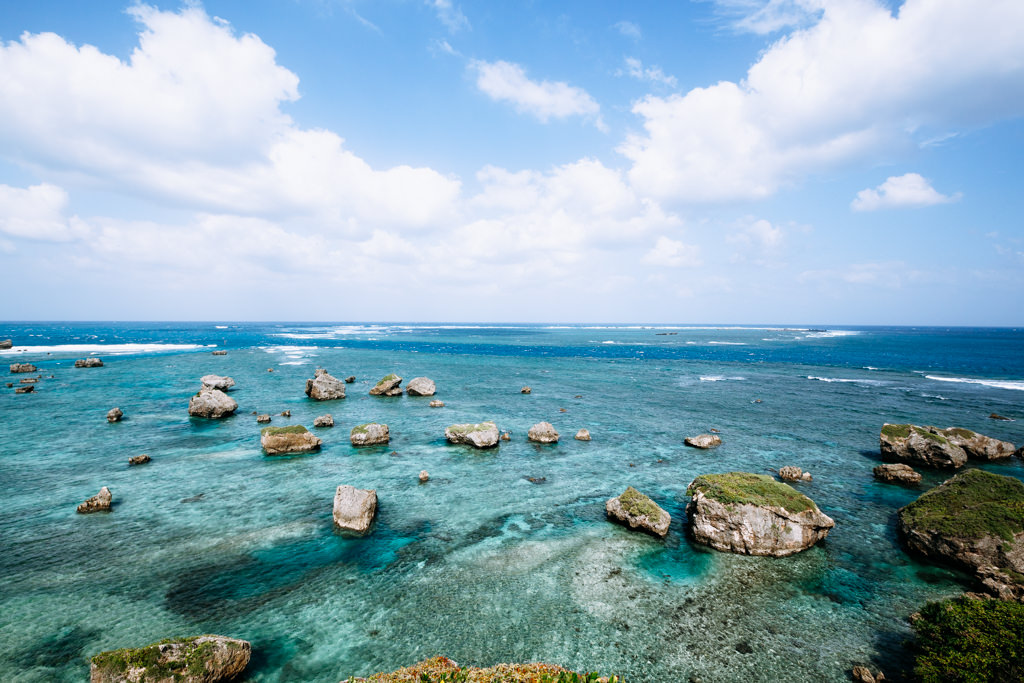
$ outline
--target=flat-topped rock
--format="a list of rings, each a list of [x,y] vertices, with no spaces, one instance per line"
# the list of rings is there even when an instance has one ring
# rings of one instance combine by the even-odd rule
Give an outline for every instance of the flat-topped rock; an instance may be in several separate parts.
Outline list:
[[[35,386],[36,385],[31,384],[24,386],[20,386],[14,389],[16,394],[26,394],[34,392]]]
[[[114,423],[120,421],[123,417],[123,411],[118,407],[114,407],[107,412],[106,418],[109,423]]]
[[[663,537],[667,534],[671,520],[670,514],[655,503],[648,497],[630,486],[621,495],[606,500],[606,514],[611,518],[634,529],[639,529],[658,536]]]
[[[547,422],[541,422],[532,426],[528,432],[528,440],[539,443],[557,443],[559,439],[559,434],[551,424]]]
[[[227,355],[227,351],[225,350],[215,350],[211,352],[213,356],[214,355],[219,356],[223,356]]]
[[[939,430],[933,427],[924,427],[907,424],[891,424],[885,423],[880,434],[880,450],[883,458],[914,464],[926,465],[932,467],[957,469],[967,462],[967,453],[962,447],[953,443]]]
[[[305,394],[312,399],[321,401],[343,399],[345,398],[345,388],[344,383],[331,375],[324,368],[316,369],[314,378],[306,380],[305,389]]]
[[[369,390],[369,394],[377,396],[396,396],[401,395],[403,391],[400,386],[402,378],[396,374],[392,373],[379,380],[375,386]]]
[[[820,511],[812,500],[791,487],[768,476],[742,472],[732,472],[723,474],[700,475],[689,486],[686,493],[692,497],[687,507],[695,540],[718,550],[743,554],[782,557],[805,550],[826,537],[835,522]]]
[[[302,425],[295,425],[284,427],[266,427],[261,430],[261,445],[267,455],[275,455],[310,452],[317,450],[321,447],[322,441],[311,433]]]
[[[497,445],[499,437],[498,429],[495,423],[491,421],[486,421],[481,423],[455,424],[448,426],[445,430],[445,437],[450,443],[471,445],[477,448],[489,448]]]
[[[89,498],[77,506],[77,512],[83,514],[104,511],[110,511],[112,502],[112,495],[108,487],[103,486],[97,494]]]
[[[14,363],[9,365],[10,373],[22,373],[35,372],[38,370],[36,366],[30,363]]]
[[[142,455],[134,456],[130,457],[128,462],[129,466],[135,466],[145,464],[151,462],[151,457],[147,454],[140,454]]]
[[[579,429],[574,438],[581,441],[591,441],[591,435],[587,429]]]
[[[257,423],[264,424],[270,423],[273,420],[269,414],[258,414],[256,419]]]
[[[74,362],[74,368],[88,368],[103,367],[103,363],[101,359],[97,357],[91,357],[83,359],[79,359]]]
[[[203,387],[194,396],[190,398],[188,410],[190,416],[212,419],[218,419],[230,416],[237,410],[238,406],[236,401],[220,390]]]
[[[334,524],[343,530],[362,533],[368,530],[375,516],[377,507],[377,495],[375,489],[366,490],[347,485],[339,485],[336,491],[333,504],[333,516]]]
[[[712,434],[702,434],[684,438],[685,445],[695,448],[702,449],[709,449],[717,447],[723,442],[718,435]]]
[[[232,377],[209,374],[204,376],[200,379],[202,386],[226,392],[236,384]]]
[[[352,427],[350,434],[350,441],[353,446],[366,446],[388,444],[390,438],[388,425],[377,423],[367,423]]]
[[[435,383],[431,379],[424,377],[415,377],[407,384],[406,393],[411,396],[433,396],[436,392],[436,388]]]
[[[247,666],[251,656],[251,644],[246,641],[215,635],[203,635],[194,637],[161,640],[141,648],[106,651],[92,657],[90,661],[90,683],[206,683],[226,683],[237,679]]]
[[[325,414],[314,419],[313,423],[314,427],[322,428],[333,427],[334,425],[334,420],[332,414]]]
[[[901,463],[893,463],[879,465],[872,469],[875,478],[881,481],[911,485],[915,485],[921,482],[923,476],[908,465]]]

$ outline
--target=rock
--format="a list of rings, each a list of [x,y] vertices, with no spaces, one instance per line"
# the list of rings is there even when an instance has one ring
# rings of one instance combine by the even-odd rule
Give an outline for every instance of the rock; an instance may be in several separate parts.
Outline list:
[[[375,490],[365,490],[346,485],[341,485],[337,488],[333,506],[333,523],[342,529],[359,533],[367,532],[376,513],[377,503],[377,495]]]
[[[347,383],[354,383],[357,377],[353,376],[349,376],[345,378],[344,382]]]
[[[523,394],[530,394],[532,391],[531,387],[527,386],[523,386],[520,393]]]
[[[779,469],[779,477],[784,481],[800,481],[803,473],[801,468],[793,466],[784,466]]]
[[[526,476],[525,478],[531,483],[539,485],[547,482],[546,477],[536,477]]]
[[[858,683],[882,683],[886,680],[884,674],[880,671],[876,674],[872,674],[869,668],[862,666],[854,666],[851,672],[852,680]]]
[[[419,474],[419,481],[422,483],[426,483],[429,479],[429,474],[427,470],[421,470]]]
[[[876,479],[887,482],[911,485],[915,485],[921,482],[922,478],[921,474],[912,469],[909,465],[900,463],[896,464],[884,464],[877,466],[873,469],[873,473]]]
[[[11,349],[13,345],[12,339],[6,339],[4,340],[0,340],[0,350]]]
[[[586,429],[579,429],[574,438],[577,440],[586,441],[590,441],[591,437],[589,431]]]
[[[962,448],[970,459],[989,461],[1003,459],[1011,457],[1014,451],[1014,444],[979,434],[967,429],[951,427],[939,432],[948,439],[950,443]]]
[[[15,391],[16,394],[24,394],[31,393],[35,390],[35,386],[30,384],[31,385],[21,386],[16,388]]]
[[[803,472],[800,478],[802,482],[803,481],[808,482],[812,481],[812,476],[810,472]]]
[[[741,472],[698,476],[687,488],[687,494],[693,496],[687,507],[695,540],[718,550],[752,555],[787,556],[807,549],[826,536],[835,522],[820,511],[813,501],[788,485],[767,476]]]
[[[215,350],[211,352],[213,356],[214,355],[219,356],[223,356],[227,355],[227,351],[225,350]]]
[[[994,474],[977,469],[970,469],[957,475],[923,494],[915,501],[900,509],[898,515],[898,529],[907,547],[912,551],[940,563],[951,564],[974,574],[987,592],[1002,599],[1011,599],[1024,602],[1024,508],[1024,484],[1016,478]]]
[[[9,383],[6,383],[6,387],[9,388],[11,388],[15,385],[11,382],[7,382]]]
[[[114,423],[119,421],[123,418],[123,413],[119,407],[114,407],[107,412],[106,418],[109,423]]]
[[[541,422],[532,426],[528,433],[528,440],[540,443],[557,443],[559,438],[559,434],[551,424],[547,422]]]
[[[34,384],[39,382],[39,377],[31,378],[24,378],[19,380],[19,384]]]
[[[22,373],[35,372],[38,370],[36,366],[30,363],[15,363],[10,365],[10,373]]]
[[[147,454],[140,454],[142,455],[134,456],[130,457],[128,462],[130,466],[145,464],[151,462],[151,457]]]
[[[366,423],[352,428],[350,434],[350,441],[353,446],[367,446],[387,444],[390,438],[388,425],[376,423]]]
[[[233,378],[225,376],[220,376],[213,374],[209,374],[201,377],[201,382],[202,386],[219,390],[225,392],[235,385]]]
[[[428,378],[424,377],[418,377],[411,380],[406,387],[407,394],[411,396],[430,396],[434,395],[436,391],[436,387],[434,382]]]
[[[76,360],[74,363],[74,368],[86,368],[103,367],[103,363],[101,359],[96,357],[90,357],[88,358]]]
[[[266,427],[261,430],[261,445],[267,455],[274,455],[309,452],[320,449],[322,440],[310,433],[303,425],[295,425],[286,427]]]
[[[410,667],[405,667],[393,672],[376,673],[368,678],[347,678],[343,680],[358,683],[404,683],[414,681],[470,681],[490,683],[520,681],[579,681],[596,680],[596,683],[608,683],[609,678],[588,678],[588,673],[575,673],[556,665],[540,663],[501,663],[488,668],[462,667],[454,661],[442,656],[436,656],[418,663]]]
[[[633,529],[640,529],[658,536],[663,537],[667,534],[671,520],[670,514],[661,508],[648,497],[630,486],[621,495],[606,500],[606,512],[609,517],[628,526]]]
[[[291,411],[289,410],[285,410],[280,413],[280,416],[285,417],[291,417]]]
[[[1001,421],[1013,421],[1012,419],[1003,416],[996,413],[992,413],[989,415],[989,419]]]
[[[880,451],[884,458],[942,468],[959,468],[967,462],[967,455],[963,448],[950,442],[941,432],[933,427],[923,427],[907,424],[891,424],[885,423],[882,428],[880,436]]]
[[[256,419],[257,423],[264,424],[269,423],[273,420],[269,414],[259,414]]]
[[[471,445],[477,448],[489,448],[498,444],[498,430],[494,421],[486,421],[481,423],[471,424],[455,424],[448,426],[445,430],[445,437],[450,443]]]
[[[190,416],[217,419],[232,415],[238,407],[238,403],[220,390],[203,387],[197,394],[190,398],[188,411]]]
[[[506,431],[501,433],[500,440],[505,441],[510,441],[511,437],[510,436],[510,432]]]
[[[369,391],[370,395],[381,396],[397,396],[403,394],[400,385],[403,379],[396,374],[392,373],[383,378]]]
[[[563,413],[567,412],[567,409],[563,408],[559,408],[559,412]]]
[[[89,498],[77,506],[77,512],[83,514],[101,511],[110,511],[111,507],[112,495],[109,489],[104,485],[97,494]]]
[[[685,445],[696,448],[703,449],[707,449],[714,448],[721,445],[722,441],[719,436],[712,434],[702,434],[692,437],[686,437],[684,440]]]
[[[275,372],[273,368],[268,368],[267,371],[269,373]]]
[[[305,394],[311,398],[318,401],[328,400],[345,399],[345,387],[343,382],[332,376],[323,368],[315,370],[315,378],[306,380],[305,390]]]
[[[172,681],[176,683],[224,683],[237,679],[247,666],[251,656],[251,646],[249,642],[217,635],[204,635],[196,637],[163,640],[138,649],[125,649],[103,652],[91,658],[90,667],[90,683],[162,683]]]
[[[443,401],[435,399],[430,401],[428,405],[433,408],[438,408],[445,407],[445,403]]]
[[[313,423],[314,427],[322,428],[329,427],[334,427],[334,422],[332,414],[326,414],[315,418]]]

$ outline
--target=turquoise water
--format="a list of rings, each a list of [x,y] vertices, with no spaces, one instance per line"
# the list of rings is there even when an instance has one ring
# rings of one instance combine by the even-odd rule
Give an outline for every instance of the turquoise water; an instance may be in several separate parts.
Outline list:
[[[630,681],[846,681],[852,665],[865,662],[895,673],[905,666],[906,617],[927,601],[957,594],[970,585],[964,574],[919,563],[901,550],[894,531],[894,512],[920,492],[874,482],[879,428],[885,420],[965,427],[1018,444],[1024,442],[1024,331],[868,328],[833,330],[649,327],[198,324],[0,324],[0,338],[12,337],[18,347],[0,353],[1,362],[35,362],[43,376],[34,394],[0,393],[0,473],[5,503],[0,522],[0,681],[86,681],[89,655],[105,649],[144,644],[167,636],[213,632],[251,640],[255,650],[248,681],[329,681],[396,668],[441,653],[467,665],[536,660],[623,674]],[[695,545],[685,535],[685,487],[697,474],[738,470],[766,473],[786,464],[812,471],[814,482],[797,485],[837,522],[825,543],[789,559],[753,558],[716,553]],[[263,457],[253,411],[274,414],[273,425],[305,424],[330,411],[337,427],[315,430],[325,443],[318,454],[287,458]],[[629,485],[646,492],[673,515],[672,529],[663,541],[606,522],[603,503]],[[339,483],[377,489],[381,507],[371,535],[344,537],[332,528],[331,503]],[[232,375],[238,415],[218,422],[188,418],[187,400],[207,373]],[[487,453],[445,444],[445,425],[486,419],[512,432],[512,440]],[[445,409],[429,409],[429,398],[367,396],[372,383],[389,372],[434,378]],[[302,389],[316,367],[359,378],[343,401],[316,403]],[[356,450],[348,444],[349,428],[370,420],[390,425],[390,446]],[[74,507],[105,484],[113,491],[115,507],[111,514],[77,515]],[[554,447],[529,444],[525,432],[541,419],[552,423],[563,437]],[[683,447],[684,436],[719,428],[724,445],[707,453]],[[984,469],[1024,479],[1024,463],[1016,458]],[[92,349],[105,360],[103,369],[72,369]],[[144,452],[153,456],[149,465],[128,468],[127,458]],[[126,420],[108,425],[104,414],[117,405]],[[580,427],[591,430],[591,443],[571,438]],[[418,484],[421,468],[431,473],[429,484]],[[1018,421],[989,421],[992,411]],[[927,486],[945,475],[925,472]]]

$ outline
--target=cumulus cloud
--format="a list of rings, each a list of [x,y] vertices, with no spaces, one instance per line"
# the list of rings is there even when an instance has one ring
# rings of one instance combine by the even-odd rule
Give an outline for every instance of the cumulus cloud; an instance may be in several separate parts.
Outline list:
[[[906,0],[895,14],[873,0],[821,1],[821,18],[810,28],[795,31],[769,47],[740,82],[724,81],[680,95],[644,97],[632,109],[643,121],[643,132],[629,136],[618,149],[633,162],[629,177],[635,186],[655,197],[692,202],[763,198],[812,172],[874,153],[915,145],[917,139],[1024,114],[1024,45],[1015,29],[1024,23],[1024,3],[1009,0],[967,4],[958,0]]]
[[[21,188],[0,184],[0,231],[14,237],[48,241],[66,241],[81,236],[85,232],[81,224],[77,219],[70,221],[65,217],[64,212],[68,202],[68,195],[62,188],[48,183],[43,183],[25,188]]]
[[[890,176],[885,182],[873,189],[861,190],[850,206],[857,211],[871,211],[888,208],[923,207],[953,202],[960,198],[962,194],[944,195],[935,190],[926,179],[916,173],[908,173],[901,176]]]
[[[625,71],[618,72],[623,73],[635,79],[674,87],[677,85],[677,79],[673,76],[665,74],[660,67],[656,66],[645,67],[640,59],[632,57],[626,57],[625,60],[626,67]]]
[[[667,267],[675,267],[688,266],[693,267],[702,265],[700,259],[700,250],[698,246],[686,244],[680,241],[671,239],[665,236],[659,236],[652,249],[645,254],[642,260],[645,264]]]
[[[600,117],[600,106],[585,90],[563,82],[535,81],[528,78],[522,66],[504,61],[490,62],[474,60],[469,67],[476,72],[478,88],[494,100],[508,102],[514,105],[517,111],[528,114],[545,123],[552,119],[562,119],[574,116],[581,116],[592,119],[599,128],[605,127]]]

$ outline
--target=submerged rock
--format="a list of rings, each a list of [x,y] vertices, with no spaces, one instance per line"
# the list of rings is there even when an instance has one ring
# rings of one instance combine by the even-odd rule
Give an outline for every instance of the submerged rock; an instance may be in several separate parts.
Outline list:
[[[350,434],[350,441],[353,446],[366,446],[387,444],[390,438],[388,424],[366,423],[352,428]]]
[[[586,441],[591,441],[591,436],[588,430],[584,428],[584,429],[579,429],[574,438],[577,440]]]
[[[493,421],[486,421],[481,423],[455,424],[448,426],[445,430],[445,437],[450,443],[471,445],[477,448],[489,448],[497,445],[499,435],[497,427]]]
[[[74,363],[74,368],[86,368],[103,367],[103,363],[101,359],[96,357],[90,357],[88,358],[76,360]]]
[[[114,407],[107,412],[106,418],[109,423],[114,423],[120,421],[123,417],[123,411],[118,407]]]
[[[400,385],[403,379],[396,374],[392,373],[379,380],[375,386],[369,390],[369,394],[377,396],[397,396],[403,394]]]
[[[130,457],[128,462],[130,466],[134,466],[148,463],[151,461],[151,457],[147,454],[140,454],[142,455],[134,456]]]
[[[710,434],[701,434],[693,437],[686,437],[684,440],[685,445],[700,449],[709,449],[717,447],[723,442],[718,435]]]
[[[344,530],[362,533],[368,530],[376,513],[377,503],[377,497],[376,490],[368,490],[358,489],[349,485],[340,485],[337,489],[333,504],[333,516],[334,524]]]
[[[430,401],[428,405],[433,408],[438,408],[445,407],[445,403],[443,401],[435,399]]]
[[[606,500],[606,512],[609,517],[628,526],[633,529],[640,529],[661,537],[667,534],[671,521],[670,513],[661,508],[648,497],[630,486],[621,495]]]
[[[332,414],[325,414],[314,419],[313,426],[319,428],[334,427],[334,420]]]
[[[249,642],[217,635],[202,636],[164,640],[141,648],[106,651],[92,657],[90,663],[90,683],[162,683],[172,681],[176,683],[225,683],[237,679],[247,666],[251,656],[251,646]]]
[[[30,363],[15,363],[9,365],[10,373],[20,373],[35,372],[38,370],[36,366]]]
[[[914,470],[909,465],[898,463],[896,464],[884,464],[877,466],[873,469],[873,473],[876,479],[887,482],[914,485],[920,483],[922,479],[922,475]]]
[[[406,390],[407,394],[411,396],[433,396],[436,392],[436,388],[435,384],[431,379],[424,377],[418,377],[411,380],[408,384]]]
[[[226,392],[236,384],[232,377],[209,374],[201,377],[201,382],[202,386]]]
[[[316,369],[314,379],[306,379],[305,390],[305,394],[311,398],[318,401],[328,400],[345,399],[345,387],[343,382],[332,376],[324,369]]]
[[[880,451],[884,458],[942,468],[959,468],[967,462],[967,454],[961,446],[952,443],[938,430],[933,427],[923,427],[907,424],[891,424],[885,423],[880,434]]]
[[[992,412],[989,416],[989,419],[1000,421],[1013,421],[1012,419]]]
[[[532,426],[528,433],[528,440],[539,443],[557,443],[559,439],[559,434],[551,424],[547,422],[541,422]]]
[[[923,494],[915,501],[898,510],[898,526],[901,536],[909,549],[934,561],[951,564],[974,574],[988,592],[1000,598],[1024,601],[1024,483],[1015,478],[970,468]]]
[[[813,501],[790,486],[767,476],[741,472],[698,476],[689,486],[686,493],[692,497],[687,507],[695,540],[719,550],[751,555],[786,556],[805,550],[826,537],[835,522],[820,511]]]
[[[261,430],[261,445],[267,455],[275,455],[310,452],[319,449],[322,443],[321,439],[313,435],[303,425],[296,425],[285,427],[267,427]]]
[[[190,398],[188,411],[190,416],[217,419],[232,415],[238,408],[237,402],[220,390],[203,387],[197,394]]]
[[[104,485],[97,494],[89,498],[77,506],[77,512],[84,514],[101,511],[111,511],[112,495],[109,489]]]

